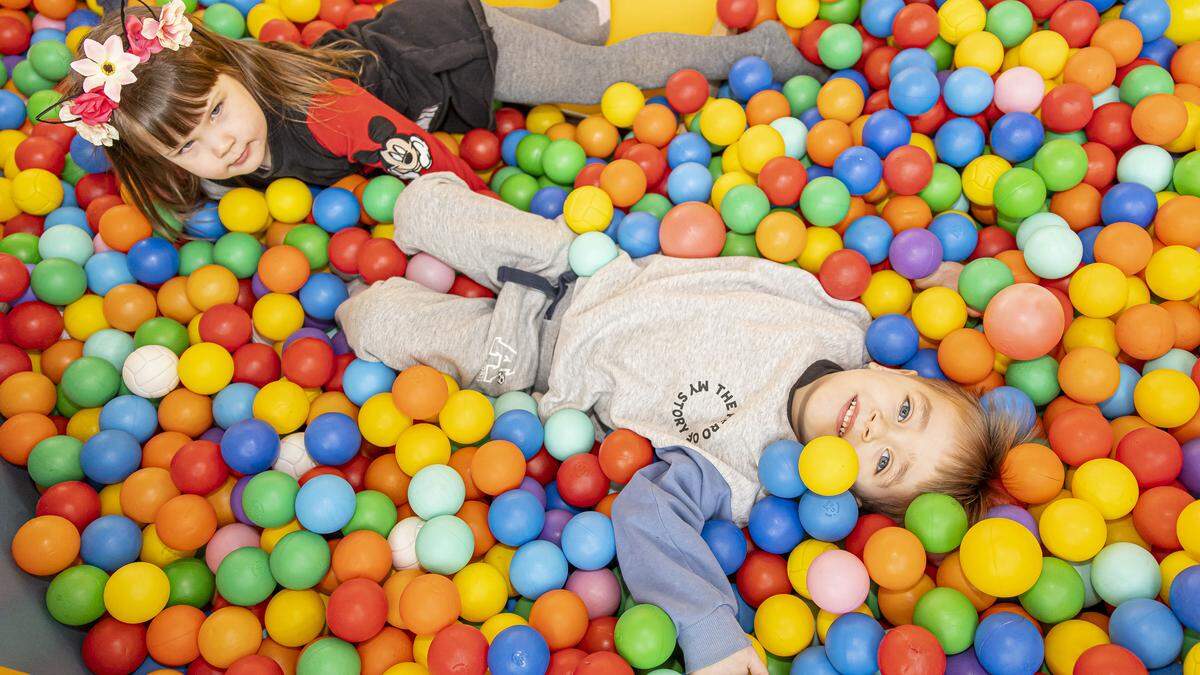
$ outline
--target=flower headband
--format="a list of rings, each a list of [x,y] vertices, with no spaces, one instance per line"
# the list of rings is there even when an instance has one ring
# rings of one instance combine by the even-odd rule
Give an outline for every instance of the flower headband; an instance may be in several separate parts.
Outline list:
[[[84,77],[83,84],[84,93],[61,103],[59,118],[62,123],[73,128],[86,140],[97,146],[111,146],[119,137],[117,130],[109,121],[114,110],[118,108],[122,87],[138,80],[133,72],[135,67],[165,49],[174,51],[192,44],[192,24],[185,14],[185,6],[183,0],[170,0],[161,10],[157,18],[152,15],[144,19],[137,16],[124,16],[125,42],[117,35],[109,36],[103,44],[92,38],[83,40],[84,57],[69,64],[73,70]]]

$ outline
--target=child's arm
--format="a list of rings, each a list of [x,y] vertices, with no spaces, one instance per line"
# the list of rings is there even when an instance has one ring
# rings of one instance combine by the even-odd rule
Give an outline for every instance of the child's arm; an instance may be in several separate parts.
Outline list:
[[[736,618],[737,601],[727,577],[700,532],[709,518],[731,518],[729,486],[713,465],[692,450],[677,446],[658,450],[660,461],[639,471],[620,493],[612,509],[618,556],[624,579],[636,601],[655,604],[665,610],[675,623],[688,672],[718,664],[748,648],[748,642]]]
[[[343,78],[330,82],[335,92],[315,97],[308,113],[307,125],[316,140],[331,153],[363,165],[382,169],[404,180],[411,180],[423,174],[441,171],[451,171],[466,181],[473,191],[483,192],[488,188],[463,160],[453,154],[435,137],[355,83]]]

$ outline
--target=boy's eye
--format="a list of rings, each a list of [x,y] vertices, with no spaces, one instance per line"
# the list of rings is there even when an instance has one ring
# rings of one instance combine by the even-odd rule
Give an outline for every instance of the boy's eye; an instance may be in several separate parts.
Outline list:
[[[890,449],[885,449],[881,454],[876,466],[875,473],[877,475],[886,469],[890,465],[891,457],[891,453]]]
[[[216,104],[210,113],[210,118],[214,119],[219,115],[223,108],[223,102]]]
[[[898,419],[900,422],[904,422],[911,416],[912,410],[912,405],[910,399],[906,397],[902,403],[899,410]]]

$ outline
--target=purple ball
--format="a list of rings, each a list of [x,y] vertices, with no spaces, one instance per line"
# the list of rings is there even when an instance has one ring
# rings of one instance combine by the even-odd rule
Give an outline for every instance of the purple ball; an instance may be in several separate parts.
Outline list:
[[[570,512],[559,509],[551,509],[545,513],[545,517],[544,526],[538,538],[538,539],[548,541],[558,546],[560,543],[563,529],[572,516]]]
[[[335,355],[340,355],[350,353],[352,352],[344,331],[338,330],[340,331],[335,332],[331,340],[331,345]]]
[[[253,295],[257,298],[260,298],[271,292],[262,281],[257,271],[251,278],[251,287]]]
[[[571,573],[564,588],[578,595],[587,608],[589,620],[601,617],[614,615],[619,608],[621,600],[620,584],[613,572],[605,567],[597,570],[577,570]]]
[[[989,675],[979,662],[975,654],[973,646],[965,651],[947,658],[946,675]]]
[[[245,488],[252,476],[243,476],[237,480],[231,492],[230,499],[230,507],[235,517],[239,522],[253,527],[256,526],[245,514],[242,504],[242,499]]]
[[[305,338],[315,338],[321,340],[327,344],[330,344],[330,340],[327,334],[323,331],[317,328],[305,327],[295,331],[285,339],[284,348],[285,349],[297,340]]]
[[[912,228],[901,232],[894,237],[889,248],[889,258],[892,268],[899,274],[909,279],[919,279],[933,274],[942,261],[943,251],[940,241],[934,233],[922,228]]]
[[[533,478],[526,476],[522,481],[518,488],[532,493],[538,500],[544,509],[546,506],[546,495],[544,487]]]
[[[11,74],[16,65],[25,59],[19,55],[8,55],[3,57],[2,61],[8,73]]]
[[[303,324],[304,327],[319,330],[323,332],[333,327],[335,322],[315,318],[305,314]]]
[[[224,433],[224,429],[217,427],[212,427],[202,433],[198,440],[204,440],[219,444]]]
[[[1178,479],[1193,496],[1200,494],[1200,437],[1187,442],[1182,445],[1183,467]]]
[[[1018,522],[1027,528],[1040,541],[1040,532],[1035,519],[1027,510],[1014,505],[1005,504],[995,506],[989,509],[984,516],[985,519],[992,518],[1005,518]]]

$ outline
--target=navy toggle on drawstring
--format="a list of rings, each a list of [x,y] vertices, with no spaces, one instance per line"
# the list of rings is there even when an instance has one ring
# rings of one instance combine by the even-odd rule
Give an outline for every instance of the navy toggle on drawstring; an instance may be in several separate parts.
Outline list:
[[[505,266],[498,268],[498,279],[501,284],[514,283],[541,292],[550,299],[550,303],[543,317],[546,321],[552,318],[557,307],[568,291],[570,284],[578,279],[578,275],[572,271],[565,272],[558,276],[557,283],[539,275],[527,271]]]

